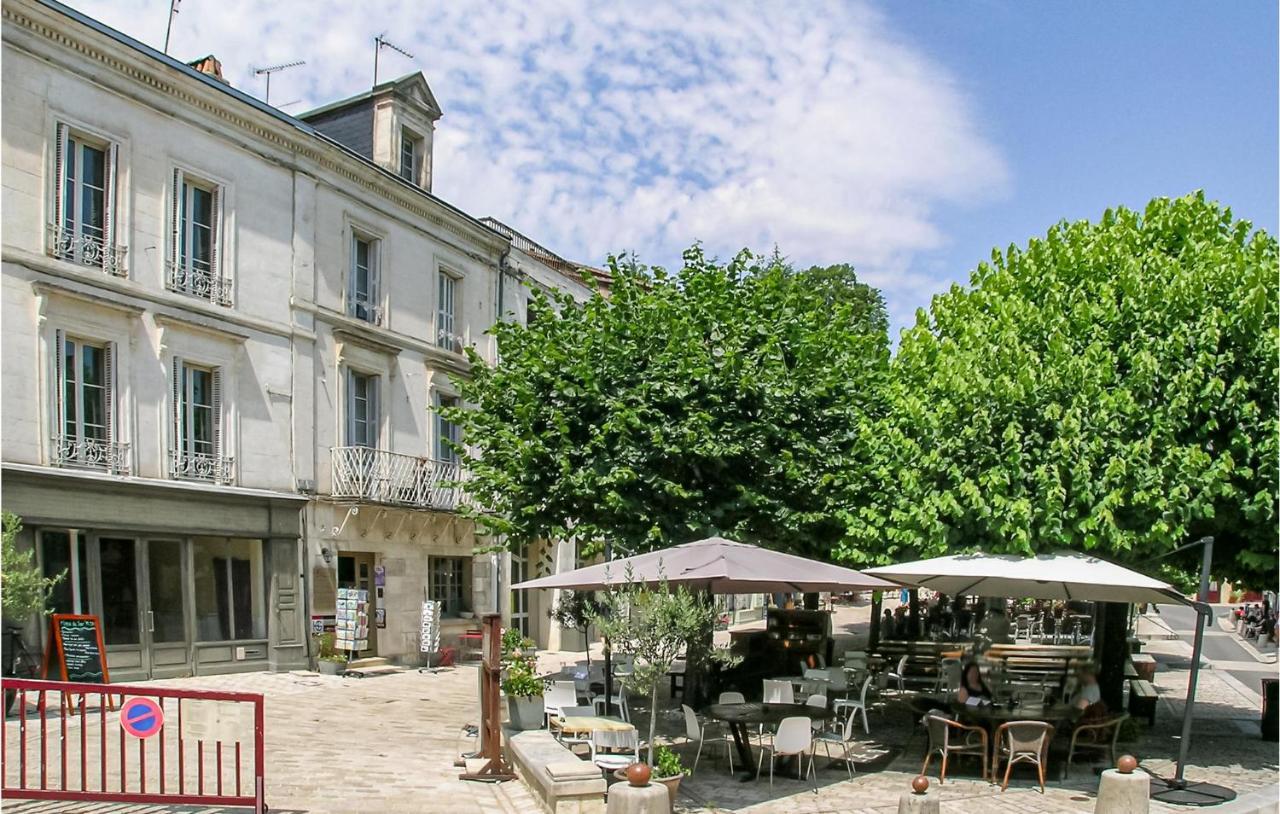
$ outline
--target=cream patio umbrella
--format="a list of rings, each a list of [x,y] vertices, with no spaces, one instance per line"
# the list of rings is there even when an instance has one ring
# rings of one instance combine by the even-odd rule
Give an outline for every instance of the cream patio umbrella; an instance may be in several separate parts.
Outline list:
[[[788,592],[804,593],[895,588],[892,582],[851,569],[717,537],[706,539],[514,584],[511,589],[557,589],[595,590],[628,583],[683,585],[692,589],[721,594]]]

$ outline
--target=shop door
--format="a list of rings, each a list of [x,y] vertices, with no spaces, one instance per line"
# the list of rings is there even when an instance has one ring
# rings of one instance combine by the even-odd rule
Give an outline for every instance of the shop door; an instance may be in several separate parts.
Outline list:
[[[192,671],[190,660],[192,651],[188,623],[186,592],[188,570],[183,563],[187,545],[177,540],[153,540],[146,540],[143,570],[144,598],[142,636],[152,679],[190,675]]]
[[[142,637],[143,582],[142,567],[137,542],[133,538],[113,537],[99,537],[91,546],[90,568],[95,578],[90,587],[95,599],[92,605],[101,622],[109,672],[112,680],[118,682],[150,678],[150,667],[147,650]]]
[[[361,656],[373,656],[377,654],[377,629],[375,624],[377,603],[373,573],[375,556],[371,553],[351,553],[338,555],[338,573],[337,588],[352,588],[367,591],[369,628],[368,633],[368,649],[360,653]]]

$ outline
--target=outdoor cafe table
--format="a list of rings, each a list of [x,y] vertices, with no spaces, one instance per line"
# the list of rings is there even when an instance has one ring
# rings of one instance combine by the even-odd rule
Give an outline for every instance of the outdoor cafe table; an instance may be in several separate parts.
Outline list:
[[[707,710],[707,717],[725,722],[730,730],[740,763],[747,770],[747,775],[742,778],[744,782],[758,778],[751,756],[747,729],[748,725],[757,725],[761,724],[776,725],[787,717],[803,717],[825,721],[835,716],[832,710],[800,704],[768,704],[757,702],[748,702],[737,704],[713,704]]]
[[[555,717],[552,721],[552,726],[565,734],[578,735],[588,734],[598,731],[628,731],[634,728],[632,724],[617,718],[597,716],[572,716],[565,718]]]

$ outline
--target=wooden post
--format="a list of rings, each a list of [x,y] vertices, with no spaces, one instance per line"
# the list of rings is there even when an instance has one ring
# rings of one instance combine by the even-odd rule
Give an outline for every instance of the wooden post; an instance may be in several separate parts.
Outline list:
[[[483,633],[481,675],[481,720],[479,728],[480,744],[479,756],[487,760],[485,765],[475,773],[465,772],[459,775],[462,780],[504,780],[513,779],[515,775],[503,756],[500,700],[501,664],[501,627],[502,619],[500,614],[485,614],[481,619]]]
[[[908,616],[909,624],[908,636],[902,637],[915,642],[919,637],[920,624],[919,605],[919,596],[918,589],[912,588],[909,592],[909,612]]]
[[[880,638],[881,614],[883,592],[875,589],[872,593],[870,626],[867,650],[874,651],[878,646]]]

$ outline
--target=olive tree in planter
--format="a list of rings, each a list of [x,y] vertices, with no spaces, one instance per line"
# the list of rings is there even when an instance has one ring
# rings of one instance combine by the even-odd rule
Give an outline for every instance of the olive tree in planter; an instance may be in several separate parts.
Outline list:
[[[599,603],[592,591],[564,590],[556,604],[549,613],[550,619],[562,627],[576,631],[582,635],[588,670],[590,667],[590,644],[588,636],[593,617],[600,611]]]
[[[707,653],[695,653],[694,648],[705,648],[711,639],[716,616],[715,606],[710,596],[691,592],[683,586],[670,587],[664,580],[651,588],[633,581],[628,574],[628,581],[619,587],[600,593],[598,609],[592,614],[592,622],[610,642],[611,651],[633,655],[635,660],[634,671],[627,685],[650,698],[650,712],[648,761],[651,767],[659,766],[654,744],[656,733],[658,692],[674,663],[687,647],[686,658],[708,658],[730,665],[737,660],[724,649],[711,647]],[[668,779],[654,775],[656,780]]]

